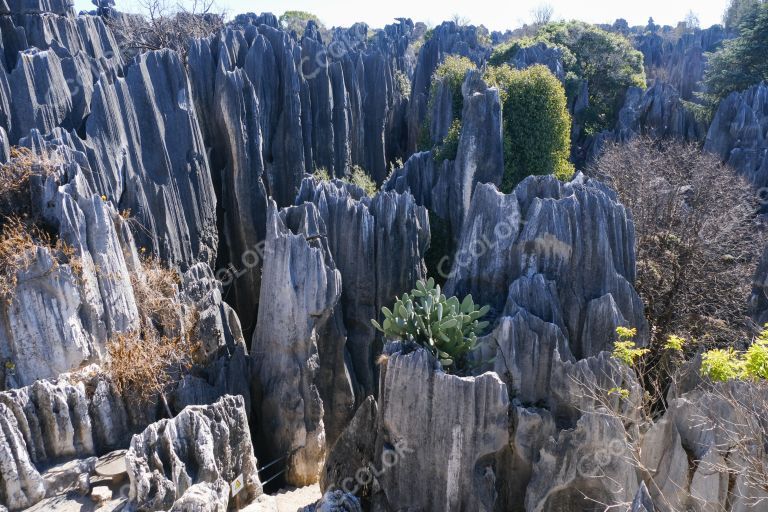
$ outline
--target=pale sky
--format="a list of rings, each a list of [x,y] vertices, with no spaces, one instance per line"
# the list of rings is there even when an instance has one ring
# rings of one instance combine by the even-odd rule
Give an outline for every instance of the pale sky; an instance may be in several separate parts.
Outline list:
[[[217,5],[221,6],[231,15],[246,12],[272,12],[278,16],[287,10],[300,10],[315,13],[326,26],[348,26],[357,21],[363,21],[378,29],[398,17],[408,17],[434,25],[451,18],[454,13],[469,19],[472,24],[483,24],[491,30],[513,29],[531,20],[530,12],[537,6],[548,2],[554,9],[556,19],[577,19],[594,23],[611,23],[618,18],[624,18],[632,25],[645,25],[651,15],[659,25],[676,25],[691,10],[699,17],[703,28],[720,22],[728,0],[681,1],[671,0],[543,0],[482,1],[435,0],[379,0],[359,2],[345,2],[337,0],[263,0],[216,0]],[[136,12],[137,0],[116,0],[117,9]],[[89,0],[75,0],[77,10],[89,10],[93,8]]]

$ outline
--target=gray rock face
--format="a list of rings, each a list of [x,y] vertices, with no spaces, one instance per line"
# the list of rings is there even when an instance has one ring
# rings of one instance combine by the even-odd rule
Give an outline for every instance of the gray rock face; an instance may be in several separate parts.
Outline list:
[[[558,328],[567,340],[571,353],[577,358],[595,355],[601,350],[611,347],[616,326],[613,321],[605,322],[603,316],[608,310],[616,321],[623,320],[629,325],[638,327],[641,342],[647,333],[642,304],[631,284],[634,280],[634,228],[623,206],[619,204],[611,191],[594,182],[562,184],[552,177],[530,177],[519,185],[513,194],[502,195],[491,184],[477,187],[467,214],[460,243],[446,288],[447,295],[464,296],[471,293],[476,303],[491,305],[493,318],[510,314],[519,309],[526,309]],[[541,298],[540,292],[555,300],[554,305]],[[552,339],[550,347],[554,348],[558,341]]]
[[[734,92],[722,101],[717,111],[707,134],[704,149],[715,154],[723,161],[745,176],[756,187],[765,187],[768,183],[768,160],[765,156],[768,145],[766,138],[768,119],[768,84],[762,83],[740,93]]]
[[[296,487],[316,483],[325,452],[325,434],[323,420],[323,405],[315,380],[318,364],[318,332],[331,316],[341,294],[341,277],[323,240],[325,228],[316,208],[310,203],[278,211],[274,202],[269,202],[267,234],[259,316],[252,346],[257,395],[261,413],[260,432],[270,461],[285,457],[279,466],[286,469],[285,480]]]
[[[371,40],[351,33],[342,34],[328,46],[324,45],[315,29],[309,30],[299,42],[277,28],[271,17],[248,18],[243,30],[228,29],[220,35],[193,42],[189,54],[190,78],[195,105],[200,114],[202,130],[207,146],[211,148],[211,162],[220,199],[221,229],[223,236],[219,262],[220,270],[232,292],[229,298],[250,335],[256,322],[265,235],[267,195],[272,197],[281,208],[293,204],[305,172],[324,167],[334,177],[348,176],[353,165],[360,165],[377,181],[384,181],[390,161],[404,156],[404,107],[406,100],[395,79],[396,74],[413,68],[408,46],[413,26],[404,21],[388,27]]]
[[[312,505],[302,508],[299,512],[361,512],[363,510],[359,501],[354,495],[347,494],[339,490],[331,491],[323,495],[322,499]]]
[[[658,34],[646,33],[635,38],[635,45],[644,55],[644,61],[650,76],[656,78],[663,76],[679,92],[682,99],[691,100],[695,98],[695,93],[702,90],[702,80],[706,65],[706,53],[715,51],[728,35],[722,25],[715,25],[706,29],[697,29],[684,34],[675,41],[665,38]]]
[[[473,26],[459,26],[453,22],[444,22],[433,30],[432,36],[425,42],[419,52],[417,64],[413,76],[411,95],[408,105],[407,119],[408,131],[408,154],[415,152],[421,129],[427,114],[432,76],[437,68],[447,55],[452,54],[464,56],[479,64],[490,55],[490,48],[484,46],[479,37],[479,30]]]
[[[225,396],[213,405],[188,407],[172,420],[163,420],[151,425],[141,434],[134,436],[126,456],[130,486],[130,502],[144,510],[191,510],[204,504],[208,507],[199,510],[225,510],[230,494],[229,485],[242,474],[244,503],[249,503],[262,494],[243,398],[230,396]]]
[[[676,138],[688,141],[702,141],[706,135],[706,126],[696,120],[694,115],[681,101],[681,95],[672,85],[658,81],[644,92],[636,88],[632,88],[628,91],[624,106],[620,112],[616,133],[619,140],[626,140],[637,134],[642,134],[657,138]]]
[[[508,400],[506,387],[494,373],[487,373],[478,377],[462,378],[445,374],[435,366],[436,362],[422,349],[409,354],[397,353],[391,355],[383,372],[379,400],[377,458],[382,467],[375,477],[381,490],[373,498],[380,510],[494,510],[496,499],[494,457],[509,443]]]
[[[565,77],[562,49],[548,46],[545,42],[540,42],[534,45],[520,49],[509,63],[513,66],[519,69],[525,69],[534,65],[545,65],[561,82]]]
[[[543,447],[539,460],[534,466],[533,475],[527,491],[525,505],[526,511],[565,510],[584,510],[596,506],[613,506],[632,502],[639,485],[630,447],[626,440],[624,429],[619,418],[597,412],[584,413],[574,430],[563,430]]]
[[[325,491],[338,489],[354,491],[356,474],[362,469],[368,468],[373,464],[376,450],[377,422],[378,408],[374,398],[370,395],[358,408],[353,418],[336,441],[329,449],[329,453],[320,476],[320,488]]]
[[[469,207],[472,195],[478,183],[501,184],[504,168],[501,108],[498,90],[487,86],[482,80],[479,73],[469,72],[462,87],[463,104],[461,133],[455,162],[443,161],[441,165],[435,163],[431,153],[417,153],[410,158],[401,169],[397,170],[382,187],[386,190],[394,190],[401,193],[410,192],[415,197],[418,204],[428,208],[447,223],[454,239],[458,241],[466,212]],[[439,101],[432,116],[433,124],[447,123],[447,127],[434,125],[433,138],[442,140],[441,133],[449,128],[453,114],[451,101]],[[438,119],[448,119],[444,123]]]
[[[321,332],[320,360],[322,372],[327,371],[332,379],[340,382],[332,386],[337,390],[348,387],[346,372],[350,374],[358,404],[362,397],[375,393],[376,383],[375,359],[377,352],[377,334],[369,321],[378,317],[381,307],[391,305],[395,296],[411,290],[416,281],[426,276],[423,260],[430,239],[429,224],[426,209],[417,205],[410,194],[380,193],[372,200],[359,188],[339,181],[323,182],[308,178],[303,183],[297,202],[311,202],[316,206],[326,228],[328,248],[341,275],[342,289],[341,298],[334,312],[339,315],[346,338],[346,345],[331,344],[338,348],[334,351],[323,350],[324,339],[335,335],[331,332]],[[349,393],[324,393],[321,387],[325,410],[327,438],[331,445],[351,417],[356,399]],[[351,366],[344,363],[347,358],[351,361]]]
[[[45,486],[41,476],[33,464],[28,453],[16,419],[6,405],[0,403],[0,501],[12,510],[26,508],[45,498]]]

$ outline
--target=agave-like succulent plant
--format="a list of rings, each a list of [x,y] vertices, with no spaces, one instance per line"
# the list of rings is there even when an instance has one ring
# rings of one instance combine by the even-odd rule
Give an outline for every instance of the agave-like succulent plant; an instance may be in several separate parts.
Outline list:
[[[489,312],[489,306],[478,307],[469,294],[461,302],[455,297],[447,298],[441,291],[441,287],[431,278],[426,281],[418,281],[415,289],[397,298],[392,310],[386,307],[382,308],[384,319],[381,325],[375,320],[371,320],[375,328],[382,332],[389,338],[413,341],[430,351],[440,362],[444,369],[460,369],[468,363],[467,356],[475,348],[478,335],[488,326],[488,322],[479,320]]]

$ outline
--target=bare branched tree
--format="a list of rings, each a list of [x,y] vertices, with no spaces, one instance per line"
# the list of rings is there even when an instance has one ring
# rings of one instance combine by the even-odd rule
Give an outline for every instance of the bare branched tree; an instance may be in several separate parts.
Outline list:
[[[166,0],[138,0],[143,12],[140,14],[114,13],[106,18],[107,22],[115,36],[125,57],[130,58],[142,52],[167,48],[176,51],[185,59],[191,40],[208,36],[221,30],[224,26],[225,14],[216,10],[214,0],[192,0],[186,4],[177,3],[173,4]]]
[[[456,13],[452,15],[451,20],[452,21],[458,26],[464,26],[469,25],[471,21],[468,17]]]
[[[701,152],[698,146],[669,141],[664,142],[639,138],[625,144],[609,146],[589,172],[615,188],[622,203],[631,210],[636,231],[637,278],[636,287],[644,301],[648,320],[652,330],[651,348],[662,346],[670,334],[675,334],[697,342],[693,347],[732,346],[740,341],[748,341],[756,331],[748,316],[748,302],[754,273],[766,240],[765,232],[757,214],[759,200],[748,183],[714,157]]]
[[[551,21],[554,15],[554,7],[549,4],[540,4],[531,11],[532,24],[536,26],[541,26],[545,25]]]

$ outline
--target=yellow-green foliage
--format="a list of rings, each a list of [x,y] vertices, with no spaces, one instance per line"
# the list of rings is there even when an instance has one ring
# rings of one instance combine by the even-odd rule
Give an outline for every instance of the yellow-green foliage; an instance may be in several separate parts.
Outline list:
[[[450,86],[453,94],[452,100],[454,119],[460,119],[463,107],[462,84],[468,72],[477,69],[476,65],[469,59],[463,56],[449,55],[445,59],[437,68],[432,77],[429,112],[432,111],[431,105],[436,95],[437,84],[439,80]]]
[[[523,179],[530,175],[553,174],[561,180],[569,180],[575,171],[569,160],[571,119],[568,112],[565,93],[562,85],[546,66],[536,65],[523,70],[514,69],[507,65],[496,68],[491,68],[486,73],[487,82],[500,88],[503,104],[505,159],[505,171],[501,189],[508,193]]]
[[[350,177],[344,180],[357,186],[364,190],[367,195],[371,197],[375,196],[377,192],[377,188],[376,184],[371,177],[367,174],[363,168],[356,165],[352,167],[352,173]]]
[[[608,392],[608,396],[615,395],[617,395],[621,398],[625,400],[629,398],[630,396],[630,392],[628,389],[617,387],[613,387],[615,388],[611,388]]]
[[[634,328],[618,327],[616,330],[619,340],[614,343],[613,357],[620,360],[628,366],[633,366],[639,358],[648,353],[650,349],[641,349],[637,348],[634,339],[638,331]]]
[[[724,381],[736,379],[754,380],[763,379],[768,379],[768,326],[767,324],[758,337],[745,352],[737,352],[733,348],[723,349],[715,349],[705,352],[702,356],[701,374],[708,377],[714,381]]]
[[[670,335],[664,345],[664,348],[668,350],[678,351],[682,351],[684,347],[685,343],[684,339],[678,336],[674,335]]]
[[[331,179],[330,175],[327,169],[323,167],[316,169],[314,173],[313,174],[314,177],[321,181],[330,181]]]
[[[714,381],[723,382],[729,380],[741,378],[744,373],[743,365],[738,353],[735,352],[732,347],[727,349],[715,349],[705,352],[702,356],[701,374],[709,378]]]

